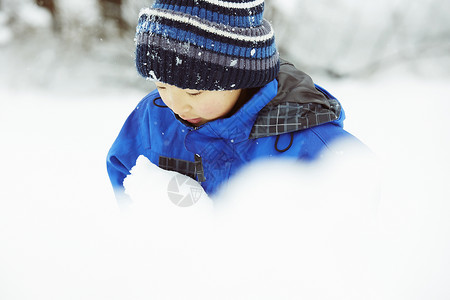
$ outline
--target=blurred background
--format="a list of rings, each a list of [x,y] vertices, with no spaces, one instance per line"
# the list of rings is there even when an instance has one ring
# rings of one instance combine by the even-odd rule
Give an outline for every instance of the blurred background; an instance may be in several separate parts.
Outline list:
[[[344,0],[267,0],[266,4],[265,17],[272,22],[276,32],[276,40],[282,57],[294,62],[298,67],[312,75],[334,78],[367,78],[394,68],[401,68],[422,78],[448,76],[450,72],[450,22],[448,18],[450,11],[450,2],[443,0],[421,0],[417,1],[395,0],[366,1]],[[110,88],[146,88],[146,83],[136,76],[133,61],[134,41],[134,30],[139,9],[151,5],[152,1],[146,0],[0,0],[0,86],[12,87],[37,86],[42,89],[74,88],[80,90]]]
[[[210,239],[178,217],[175,205],[166,211],[136,208],[134,218],[124,220],[119,212],[106,171],[106,155],[126,118],[144,96],[153,89],[153,84],[138,76],[134,64],[134,30],[140,8],[151,6],[152,0],[0,0],[0,273],[0,299],[219,299],[217,289],[197,285],[210,280],[228,292],[245,291],[255,298],[234,294],[222,299],[289,299],[281,296],[268,297],[264,288],[270,288],[275,294],[298,283],[289,284],[299,275],[304,284],[297,295],[308,294],[304,299],[329,299],[339,291],[341,296],[332,299],[450,299],[450,210],[448,182],[450,175],[450,129],[448,122],[450,106],[450,0],[385,0],[371,1],[349,0],[266,0],[265,18],[272,22],[280,53],[338,98],[346,112],[345,128],[371,148],[377,158],[376,168],[345,160],[329,164],[326,174],[330,182],[345,184],[334,189],[307,171],[301,181],[292,169],[271,165],[243,174],[255,184],[234,185],[231,199],[247,205],[247,210],[237,210],[241,217],[234,230],[227,227],[215,238],[230,242],[225,248],[210,252],[212,262],[226,258],[223,268],[217,268],[202,256]],[[256,254],[270,266],[279,267],[278,256],[287,267],[300,262],[300,268],[278,275],[279,282],[274,284],[271,271],[261,272],[245,263]],[[144,182],[150,193],[140,195],[144,203],[155,204],[166,192],[166,186],[145,178]],[[377,222],[371,234],[365,230],[366,215],[358,210],[373,198],[377,200],[376,210]],[[300,192],[310,188],[340,193],[320,200],[298,196]],[[295,247],[288,256],[287,249],[267,238],[267,232],[282,245],[279,236],[291,237]],[[189,280],[177,280],[192,290],[172,288],[174,274]],[[293,195],[296,205],[279,196],[278,188]],[[251,199],[265,204],[267,215],[254,209]],[[249,256],[242,256],[237,240],[246,241]],[[292,212],[292,225],[283,226],[286,212]],[[260,236],[261,246],[256,248],[249,236]],[[186,228],[187,235],[166,230],[177,227]],[[149,291],[149,281],[162,284],[158,290]],[[246,286],[236,274],[256,281]],[[178,249],[187,247],[192,251],[181,257]],[[278,182],[273,180],[272,171],[282,174]],[[358,283],[360,278],[368,280],[369,288]],[[203,298],[196,295],[200,291],[212,292]],[[375,190],[365,189],[365,185],[376,186]],[[257,259],[255,266],[265,268]],[[173,297],[174,291],[185,295]],[[166,296],[154,297],[158,291]],[[233,282],[238,289],[228,288]]]

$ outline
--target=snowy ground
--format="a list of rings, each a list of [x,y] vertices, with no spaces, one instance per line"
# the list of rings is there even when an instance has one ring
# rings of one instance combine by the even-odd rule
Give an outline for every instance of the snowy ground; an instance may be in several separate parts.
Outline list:
[[[223,193],[222,202],[230,202],[223,210],[212,207],[205,196],[191,208],[178,208],[167,199],[165,177],[148,175],[148,167],[136,172],[134,193],[141,203],[124,214],[117,209],[105,169],[105,156],[124,120],[144,93],[134,90],[118,89],[111,93],[51,91],[37,88],[0,87],[0,130],[2,165],[0,197],[0,299],[326,299],[450,299],[450,266],[449,173],[450,129],[446,121],[450,108],[448,79],[420,80],[407,73],[394,73],[363,81],[319,82],[340,99],[347,113],[346,128],[371,147],[378,157],[376,162],[349,158],[309,167],[275,162],[252,166]],[[138,185],[148,179],[156,181],[155,187]],[[276,184],[267,172],[268,168],[281,179]],[[321,190],[320,198],[312,198],[312,192]]]

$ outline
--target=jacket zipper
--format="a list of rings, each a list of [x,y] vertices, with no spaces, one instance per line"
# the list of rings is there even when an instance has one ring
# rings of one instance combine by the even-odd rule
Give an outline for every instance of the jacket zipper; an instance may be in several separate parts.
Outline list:
[[[195,154],[194,158],[195,168],[195,174],[199,183],[205,182],[206,180],[204,173],[203,167],[202,160],[201,156],[199,154]],[[197,130],[201,127],[197,126],[194,126],[192,128],[194,129],[191,129],[195,131]]]
[[[195,173],[197,177],[197,181],[200,183],[201,183],[207,180],[205,178],[203,169],[202,160],[201,156],[199,154],[195,154]]]
[[[195,154],[195,173],[197,177],[197,181],[200,183],[201,183],[207,180],[206,179],[204,175],[202,160],[201,156],[199,154]],[[199,126],[194,126],[193,130],[198,130],[199,128]]]

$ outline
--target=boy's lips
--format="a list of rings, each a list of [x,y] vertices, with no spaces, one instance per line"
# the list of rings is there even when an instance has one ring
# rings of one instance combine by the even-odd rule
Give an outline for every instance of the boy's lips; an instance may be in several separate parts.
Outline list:
[[[199,123],[203,120],[201,118],[187,119],[182,118],[184,119],[184,120],[190,123],[195,124]]]

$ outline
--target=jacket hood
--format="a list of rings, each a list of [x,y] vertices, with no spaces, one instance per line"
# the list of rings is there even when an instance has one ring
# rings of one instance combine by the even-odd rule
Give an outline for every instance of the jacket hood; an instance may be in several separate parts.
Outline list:
[[[341,117],[341,107],[338,101],[325,90],[314,84],[310,76],[295,68],[292,64],[282,60],[279,74],[277,78],[278,82],[278,87],[277,94],[259,113],[253,126],[249,138],[257,138],[271,136],[302,130],[337,120]]]

